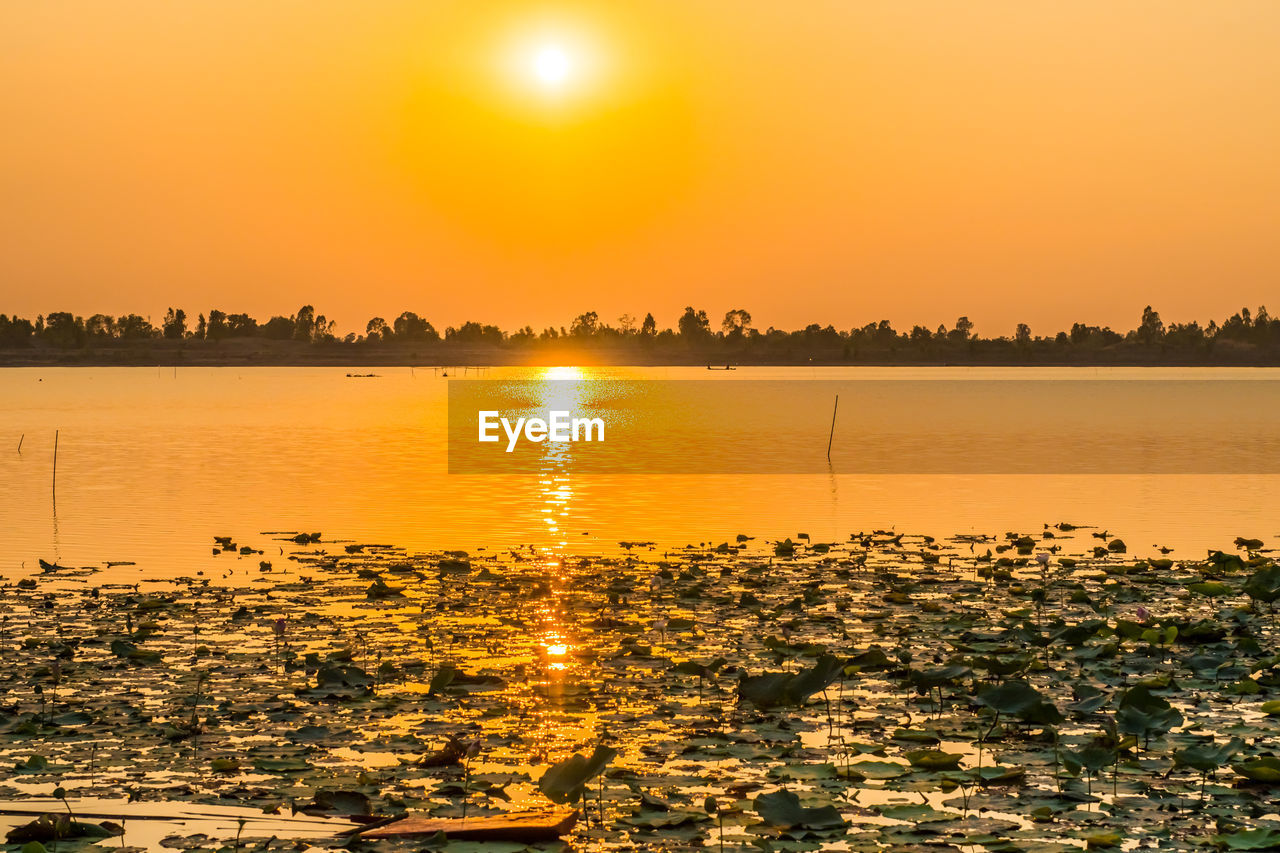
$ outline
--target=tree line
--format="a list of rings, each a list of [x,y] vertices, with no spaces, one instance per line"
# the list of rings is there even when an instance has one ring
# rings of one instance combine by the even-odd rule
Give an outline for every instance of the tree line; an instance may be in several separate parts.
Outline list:
[[[671,327],[660,328],[651,312],[640,319],[624,313],[611,325],[592,311],[581,313],[567,326],[505,331],[494,325],[469,322],[440,331],[418,314],[406,311],[390,321],[378,316],[368,320],[363,333],[338,333],[333,322],[307,304],[290,316],[274,316],[262,323],[247,314],[210,310],[191,321],[184,310],[170,308],[158,325],[138,314],[78,316],[68,312],[52,312],[32,320],[0,314],[0,347],[11,349],[95,350],[125,349],[159,341],[205,348],[238,339],[291,342],[293,347],[369,351],[407,344],[448,349],[452,345],[483,345],[510,349],[638,347],[658,353],[704,356],[709,361],[894,361],[953,362],[976,361],[1033,362],[1181,361],[1280,363],[1280,318],[1272,318],[1265,308],[1242,309],[1222,322],[1165,324],[1156,310],[1146,306],[1134,329],[1123,331],[1080,323],[1047,336],[1036,336],[1025,322],[1018,324],[1012,336],[981,337],[968,317],[960,316],[952,327],[915,325],[901,332],[884,320],[842,330],[832,325],[811,324],[799,330],[758,329],[745,309],[728,310],[716,328],[705,310],[687,307]]]

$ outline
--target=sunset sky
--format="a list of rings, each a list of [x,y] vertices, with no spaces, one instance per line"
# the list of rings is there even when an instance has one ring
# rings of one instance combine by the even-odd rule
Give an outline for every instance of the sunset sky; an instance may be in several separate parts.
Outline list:
[[[831,323],[842,329],[880,319],[936,326],[968,313],[983,335],[1009,334],[1019,320],[1046,334],[1078,320],[1131,328],[1148,302],[1170,320],[1209,319],[1280,297],[1280,5],[1272,0],[1109,0],[962,2],[951,0],[688,0],[524,2],[398,0],[44,0],[0,4],[0,312],[30,316],[51,311],[162,314],[167,306],[287,315],[307,301],[351,332],[373,317],[412,309],[442,328],[468,319],[541,329],[594,309],[606,320],[652,310],[665,327],[690,303],[719,318],[727,308],[748,308],[759,327]]]

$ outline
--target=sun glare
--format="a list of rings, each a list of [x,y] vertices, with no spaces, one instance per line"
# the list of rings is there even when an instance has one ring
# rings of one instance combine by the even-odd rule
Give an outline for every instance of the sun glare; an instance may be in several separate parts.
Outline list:
[[[560,381],[571,380],[580,380],[585,377],[585,373],[580,367],[574,366],[558,366],[543,369],[541,378],[545,380],[556,380]]]
[[[566,50],[558,45],[550,44],[538,48],[533,57],[532,69],[536,79],[542,86],[552,89],[557,89],[567,82],[574,69],[572,59]]]
[[[577,102],[607,86],[605,53],[598,34],[591,33],[580,24],[566,21],[551,21],[536,25],[525,24],[515,27],[496,51],[508,84],[527,97],[536,94],[536,102],[565,105],[570,100]]]

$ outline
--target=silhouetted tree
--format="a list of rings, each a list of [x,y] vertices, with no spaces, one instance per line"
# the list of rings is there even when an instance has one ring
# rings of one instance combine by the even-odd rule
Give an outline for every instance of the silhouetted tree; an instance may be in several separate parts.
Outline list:
[[[1254,326],[1255,330],[1261,330],[1263,339],[1270,337],[1271,332],[1271,328],[1274,322],[1270,316],[1264,304],[1258,308],[1254,319]]]
[[[873,326],[873,339],[876,344],[891,350],[894,348],[898,341],[898,334],[893,328],[888,320],[882,320]]]
[[[1248,308],[1242,308],[1240,311],[1223,321],[1219,334],[1222,338],[1235,341],[1246,341],[1253,337],[1254,322],[1251,313]]]
[[[702,343],[710,336],[709,321],[705,310],[696,310],[692,307],[686,307],[683,315],[678,319],[677,326],[681,338],[690,343]]]
[[[23,318],[14,317],[10,318],[4,314],[0,314],[0,346],[9,347],[25,347],[30,346],[31,340],[35,333],[35,328],[32,322]]]
[[[726,312],[721,324],[722,332],[727,336],[743,336],[749,328],[752,320],[750,313],[742,309],[733,309]]]
[[[227,314],[226,319],[228,337],[251,337],[258,334],[259,326],[256,320],[245,313]]]
[[[1024,347],[1030,345],[1032,339],[1031,330],[1028,324],[1024,323],[1018,323],[1016,328],[1015,337],[1015,342],[1019,345]]]
[[[287,340],[295,338],[295,320],[287,317],[279,316],[274,316],[261,327],[263,337],[274,340]]]
[[[647,313],[642,323],[639,334],[644,338],[653,338],[656,334],[656,322],[652,313]]]
[[[209,313],[205,337],[209,340],[219,340],[231,336],[232,332],[228,322],[228,317],[223,311],[216,309],[212,309]]]
[[[83,346],[86,339],[83,319],[75,316],[68,312],[52,312],[45,318],[42,336],[50,345],[60,348],[77,348]]]
[[[138,341],[156,337],[157,331],[147,319],[135,314],[128,314],[118,318],[116,322],[117,336],[124,341]]]
[[[1159,343],[1165,335],[1165,327],[1158,313],[1148,305],[1143,312],[1140,325],[1135,331],[1138,341],[1144,345],[1149,346]]]
[[[1175,349],[1189,351],[1200,349],[1204,346],[1205,340],[1204,331],[1196,321],[1189,324],[1173,324],[1168,328],[1164,339],[1167,345]]]
[[[570,334],[575,337],[591,337],[595,335],[599,329],[598,318],[597,312],[589,311],[577,316],[573,321],[570,327]]]
[[[473,321],[469,321],[457,328],[447,328],[445,338],[462,343],[478,343],[501,344],[504,339],[504,335],[498,327],[491,325],[484,325]]]
[[[170,307],[165,316],[162,326],[163,338],[179,341],[187,335],[185,310]]]
[[[1111,345],[1123,340],[1122,336],[1107,327],[1099,327],[1075,322],[1072,327],[1069,337],[1072,344],[1078,347],[1091,348],[1095,349]]]
[[[336,322],[329,320],[324,314],[317,314],[314,319],[312,330],[312,342],[332,342],[336,340],[334,332]]]
[[[412,341],[429,340],[439,340],[439,335],[431,324],[412,312],[403,312],[394,322],[394,332],[397,337]]]
[[[85,331],[90,341],[99,343],[109,341],[116,337],[116,325],[113,317],[102,314],[96,314],[89,317],[85,322]]]
[[[297,340],[309,342],[313,340],[316,323],[316,319],[314,307],[310,305],[303,305],[292,318],[292,337]]]

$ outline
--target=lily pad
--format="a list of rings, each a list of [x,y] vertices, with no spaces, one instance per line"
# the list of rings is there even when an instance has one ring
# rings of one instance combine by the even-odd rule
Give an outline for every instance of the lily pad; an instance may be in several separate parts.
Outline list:
[[[576,753],[568,759],[551,766],[538,781],[538,785],[543,794],[557,804],[563,804],[579,800],[583,794],[586,783],[602,772],[607,765],[619,753],[615,749],[598,744],[590,757]]]
[[[1243,830],[1228,834],[1215,836],[1213,840],[1220,847],[1230,850],[1253,851],[1260,851],[1280,849],[1280,830],[1268,828],[1258,828],[1260,829]]]
[[[948,770],[958,768],[964,754],[957,753],[949,753],[937,750],[914,750],[906,752],[905,756],[911,765],[918,768],[928,770]]]
[[[1233,770],[1240,775],[1252,781],[1270,784],[1280,784],[1280,758],[1267,756],[1253,759],[1232,765]]]
[[[790,791],[783,790],[757,797],[753,803],[755,810],[768,825],[782,829],[801,828],[815,830],[826,830],[846,827],[846,822],[834,806],[828,805],[817,807],[802,807],[798,796]]]

